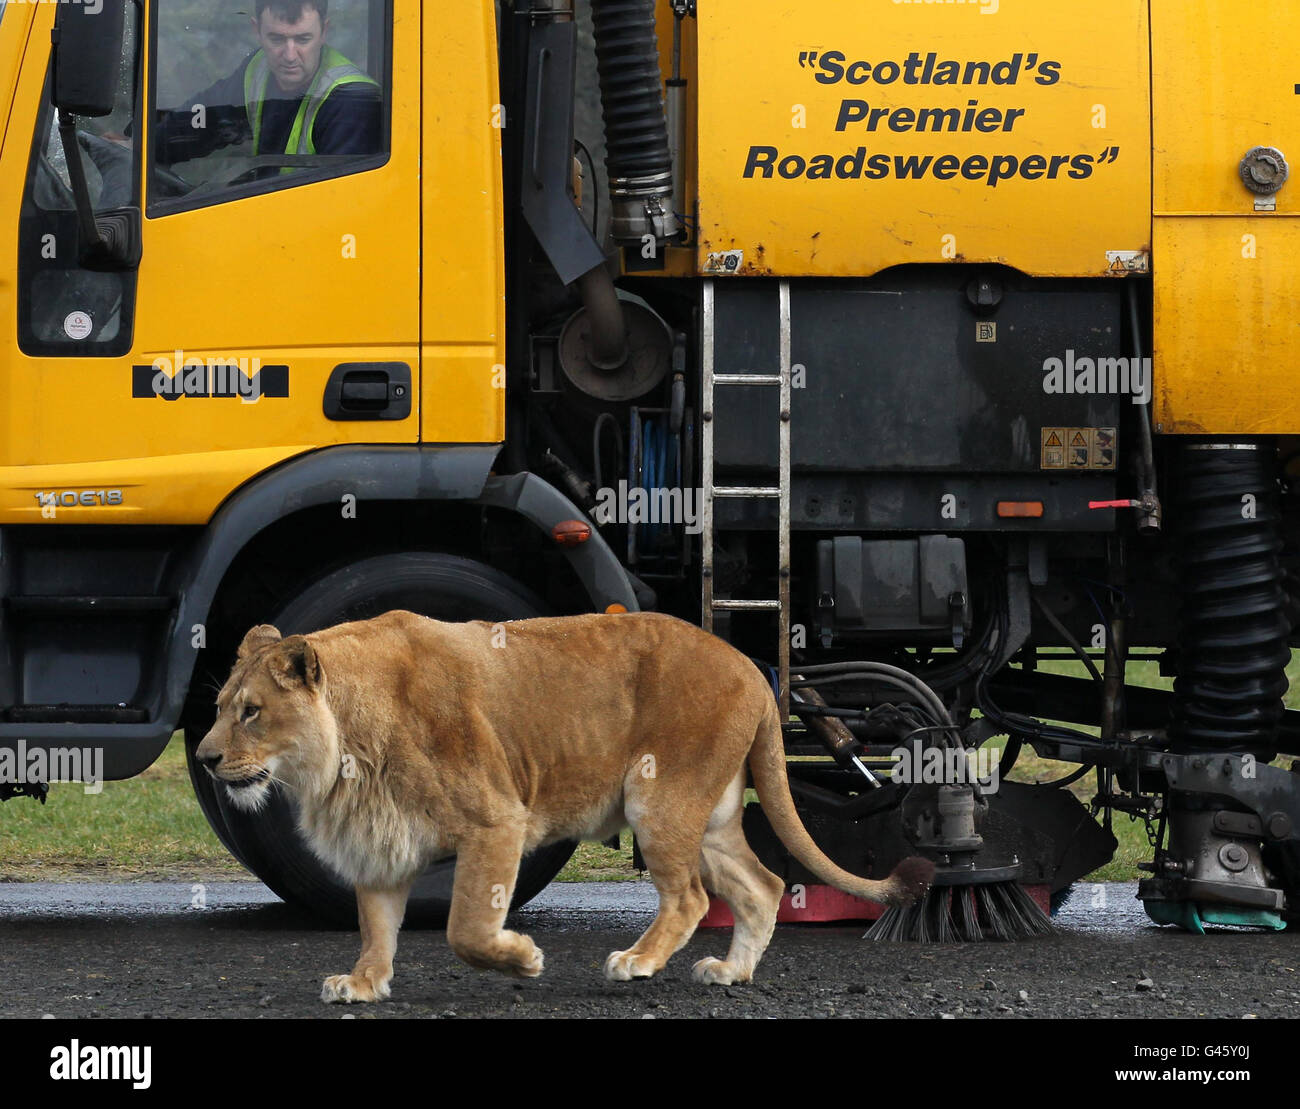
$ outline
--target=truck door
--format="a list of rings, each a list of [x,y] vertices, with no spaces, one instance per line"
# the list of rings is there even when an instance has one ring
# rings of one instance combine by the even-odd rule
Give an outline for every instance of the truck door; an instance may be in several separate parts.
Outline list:
[[[8,421],[0,446],[0,523],[204,524],[231,490],[287,457],[339,443],[416,443],[419,439],[419,112],[419,5],[403,4],[396,23],[391,0],[332,0],[324,19],[314,5],[157,0],[128,3],[117,110],[107,119],[78,120],[77,138],[97,211],[141,209],[139,266],[100,273],[82,264],[68,170],[50,101],[49,53],[56,5],[35,5],[0,174],[24,180],[18,221],[16,318],[6,319],[0,378]]]

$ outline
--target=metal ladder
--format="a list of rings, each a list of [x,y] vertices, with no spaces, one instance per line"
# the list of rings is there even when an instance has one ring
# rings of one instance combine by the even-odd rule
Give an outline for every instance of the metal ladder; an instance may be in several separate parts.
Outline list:
[[[702,515],[702,627],[712,633],[716,611],[769,611],[779,613],[779,699],[782,722],[789,721],[790,617],[791,405],[792,383],[791,346],[791,302],[789,281],[779,283],[780,365],[778,373],[715,374],[715,290],[713,281],[705,281],[703,289],[702,414],[701,447]],[[719,386],[763,386],[780,388],[778,486],[718,486],[714,484],[714,441],[715,389]],[[775,599],[717,599],[714,595],[714,498],[769,499],[778,500],[778,567],[779,597]]]

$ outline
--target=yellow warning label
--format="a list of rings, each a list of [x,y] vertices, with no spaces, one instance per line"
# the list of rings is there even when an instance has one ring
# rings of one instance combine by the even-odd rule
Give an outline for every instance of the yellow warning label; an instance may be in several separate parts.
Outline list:
[[[1041,428],[1041,455],[1040,468],[1047,470],[1115,470],[1117,461],[1117,430],[1113,428],[1057,428]]]
[[[1085,429],[1070,429],[1069,436],[1069,446],[1066,453],[1067,469],[1089,469],[1089,438]]]
[[[1041,469],[1065,469],[1064,445],[1063,441],[1064,429],[1044,428],[1042,432]]]

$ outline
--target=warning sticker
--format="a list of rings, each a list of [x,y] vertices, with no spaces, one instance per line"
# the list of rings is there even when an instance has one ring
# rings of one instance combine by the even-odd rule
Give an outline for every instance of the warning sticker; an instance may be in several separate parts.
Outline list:
[[[1090,469],[1114,470],[1116,466],[1116,428],[1098,428],[1093,431]]]
[[[1073,469],[1087,469],[1089,465],[1089,437],[1083,429],[1074,429],[1070,436],[1066,455],[1067,467]]]
[[[727,276],[736,274],[743,270],[744,262],[744,250],[730,250],[709,254],[705,263],[702,267],[702,272],[707,274]]]
[[[1041,469],[1065,469],[1063,436],[1063,429],[1042,429],[1042,452]]]
[[[1107,272],[1112,275],[1120,275],[1130,273],[1149,273],[1149,254],[1145,251],[1107,251]]]
[[[1041,455],[1040,468],[1047,470],[1112,470],[1116,469],[1117,437],[1115,428],[1056,428],[1041,428]]]

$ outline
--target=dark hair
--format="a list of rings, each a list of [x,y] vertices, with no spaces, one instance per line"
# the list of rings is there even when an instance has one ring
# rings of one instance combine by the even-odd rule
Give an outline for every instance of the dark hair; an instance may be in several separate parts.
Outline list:
[[[303,17],[305,8],[313,9],[318,12],[323,27],[327,14],[328,0],[257,0],[255,16],[259,22],[264,11],[268,9],[289,23],[296,23]]]

